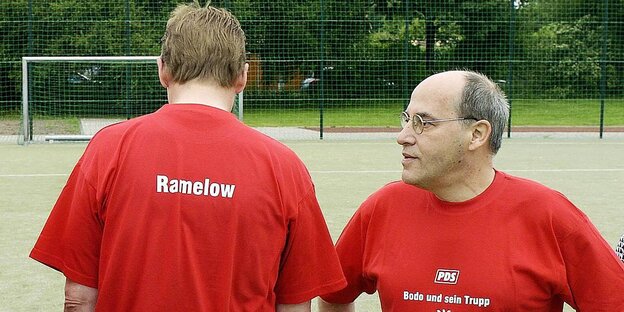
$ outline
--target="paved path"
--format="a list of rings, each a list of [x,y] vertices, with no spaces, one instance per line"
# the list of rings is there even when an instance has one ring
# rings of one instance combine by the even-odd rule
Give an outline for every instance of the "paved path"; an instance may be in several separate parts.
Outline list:
[[[557,138],[584,139],[596,139],[600,138],[598,127],[512,127],[511,138],[534,138],[553,139]],[[400,129],[396,128],[373,128],[331,127],[323,129],[322,140],[395,140],[397,134]],[[35,135],[34,142],[67,141],[88,141],[97,131],[106,126],[122,121],[122,119],[80,119],[81,135]],[[318,128],[286,127],[257,127],[256,129],[278,140],[321,140],[321,134]],[[624,139],[624,127],[605,127],[602,139]],[[13,144],[23,142],[22,137],[15,135],[0,136],[0,143],[8,143]],[[503,138],[507,138],[506,132]]]

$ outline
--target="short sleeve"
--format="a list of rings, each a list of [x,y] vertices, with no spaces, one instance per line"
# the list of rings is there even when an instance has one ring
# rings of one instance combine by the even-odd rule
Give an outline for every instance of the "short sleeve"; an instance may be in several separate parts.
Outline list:
[[[83,162],[79,161],[73,170],[54,207],[34,247],[30,253],[30,257],[61,272],[68,278],[76,282],[97,289],[100,242],[102,237],[102,227],[97,215],[98,207],[95,190],[86,179],[81,168]]]
[[[363,203],[350,220],[341,235],[337,243],[336,248],[344,274],[347,280],[347,287],[337,292],[321,296],[326,302],[344,304],[353,302],[362,292],[373,293],[376,291],[375,282],[365,277],[363,266],[366,240],[368,224],[368,220],[365,216],[364,209],[370,203],[370,199]]]
[[[320,295],[338,290],[345,286],[345,282],[333,244],[323,216],[315,196],[313,186],[310,189],[299,203],[297,217],[290,221],[288,228],[289,232],[285,249],[282,256],[280,272],[275,289],[277,302],[281,304],[294,304],[304,302]]]
[[[580,311],[624,311],[624,264],[619,260],[614,251],[602,237],[598,231],[584,215],[577,229],[563,240],[561,248],[562,255],[564,259],[566,272],[570,293],[566,299],[569,303]]]

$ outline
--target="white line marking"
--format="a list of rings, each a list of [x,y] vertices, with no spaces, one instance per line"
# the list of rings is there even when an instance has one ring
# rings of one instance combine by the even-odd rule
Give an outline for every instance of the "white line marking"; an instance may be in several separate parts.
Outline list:
[[[614,168],[610,169],[520,169],[502,170],[500,171],[507,172],[619,172],[624,171],[624,168]]]
[[[595,169],[500,169],[500,171],[507,172],[624,172],[624,168],[599,168]],[[396,173],[400,173],[402,170],[311,170],[310,173],[319,174],[375,174]],[[70,174],[58,173],[51,173],[49,174],[0,174],[0,178],[9,178],[14,177],[18,178],[27,177],[58,177],[67,176]]]
[[[606,168],[600,169],[500,169],[500,171],[507,172],[620,172],[624,171],[624,168],[614,168],[610,169]],[[357,174],[380,173],[400,173],[402,170],[364,170],[360,171],[356,170],[313,170],[309,173],[326,174]]]
[[[508,144],[513,145],[568,145],[594,145],[592,146],[601,145],[624,145],[624,142],[605,141],[603,142],[528,142],[516,141],[514,142],[508,142]]]
[[[402,171],[400,170],[360,170],[362,171],[354,170],[319,170],[317,171],[310,171],[310,173],[329,174],[356,173],[354,174],[365,173],[399,173]]]
[[[0,174],[0,177],[49,177],[64,176],[68,176],[68,174],[57,173],[54,173],[50,174]]]

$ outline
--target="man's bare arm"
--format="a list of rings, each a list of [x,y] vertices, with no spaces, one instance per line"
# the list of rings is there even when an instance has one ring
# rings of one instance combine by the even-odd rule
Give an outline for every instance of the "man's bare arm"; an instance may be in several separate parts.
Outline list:
[[[95,305],[97,300],[98,292],[97,288],[93,288],[74,282],[67,277],[65,287],[65,295],[64,312],[93,312],[95,309]]]
[[[276,312],[310,312],[311,310],[311,303],[312,302],[308,301],[303,303],[297,304],[277,304],[276,307]]]
[[[329,303],[320,298],[318,300],[319,312],[355,312],[355,307],[353,303],[345,304],[339,304]]]

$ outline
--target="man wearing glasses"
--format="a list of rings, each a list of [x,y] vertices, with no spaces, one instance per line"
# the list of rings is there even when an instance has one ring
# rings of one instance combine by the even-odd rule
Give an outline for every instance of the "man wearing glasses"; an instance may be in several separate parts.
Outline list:
[[[353,301],[363,292],[372,293],[378,291],[383,311],[563,311],[564,301],[579,311],[624,311],[624,266],[585,215],[561,194],[535,182],[509,175],[494,169],[493,158],[499,149],[509,112],[506,98],[496,84],[482,74],[465,71],[450,71],[434,75],[421,82],[412,93],[407,110],[401,114],[402,129],[396,141],[402,146],[402,181],[388,184],[373,194],[363,203],[347,225],[337,243],[337,249],[348,284],[343,290],[322,297],[319,311],[354,311]]]

